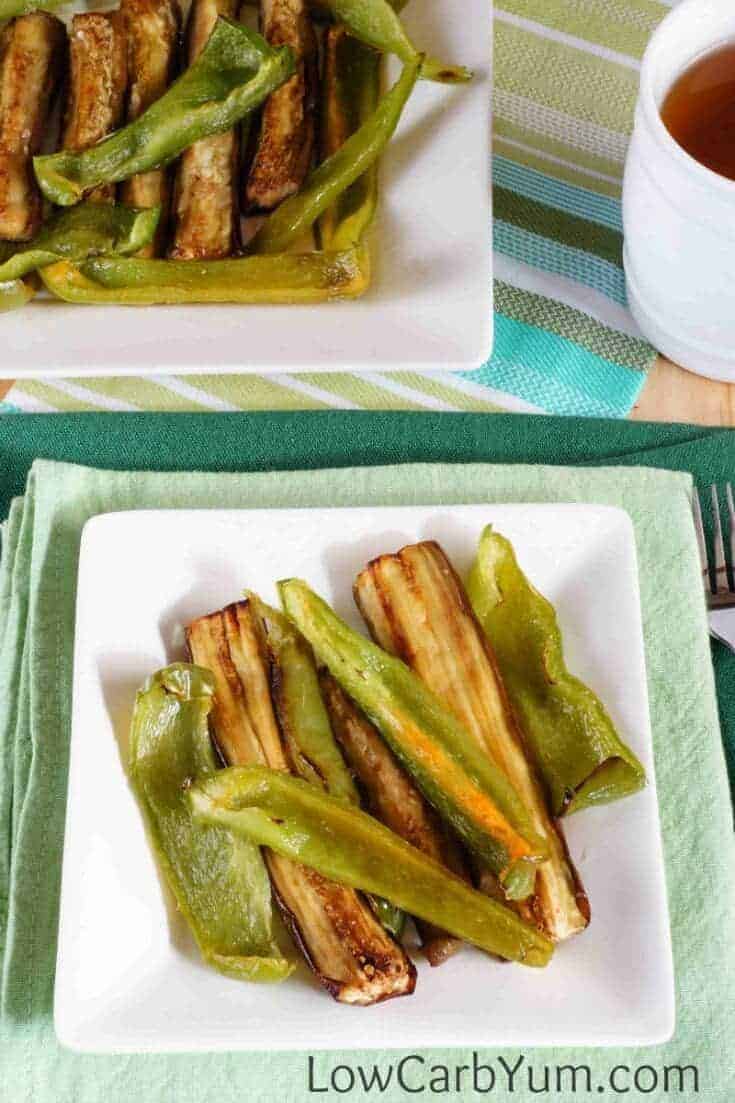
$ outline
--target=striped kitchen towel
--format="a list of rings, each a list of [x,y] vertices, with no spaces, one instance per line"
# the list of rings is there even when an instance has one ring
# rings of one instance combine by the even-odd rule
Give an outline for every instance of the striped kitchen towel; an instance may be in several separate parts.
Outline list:
[[[265,409],[322,408],[473,410],[541,410],[564,414],[621,417],[630,412],[656,354],[640,336],[627,310],[622,261],[621,190],[624,159],[632,123],[641,54],[651,33],[670,5],[651,0],[497,0],[495,31],[494,151],[495,351],[487,365],[468,373],[310,374],[283,376],[209,376],[29,381],[18,382],[9,394],[4,410]]]

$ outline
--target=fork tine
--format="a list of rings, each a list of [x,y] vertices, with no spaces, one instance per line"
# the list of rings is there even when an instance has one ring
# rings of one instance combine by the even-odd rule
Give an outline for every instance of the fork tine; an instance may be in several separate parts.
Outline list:
[[[701,564],[704,587],[707,594],[711,594],[711,583],[708,559],[701,507],[701,502],[698,491],[694,487],[693,498],[693,510],[694,522]]]
[[[715,593],[724,594],[730,591],[728,579],[723,536],[717,487],[713,484],[711,488],[712,506],[714,529],[715,575]]]
[[[735,502],[733,498],[732,484],[728,482],[725,489],[728,512],[729,533],[730,555],[731,569],[733,572],[733,581],[735,584]]]

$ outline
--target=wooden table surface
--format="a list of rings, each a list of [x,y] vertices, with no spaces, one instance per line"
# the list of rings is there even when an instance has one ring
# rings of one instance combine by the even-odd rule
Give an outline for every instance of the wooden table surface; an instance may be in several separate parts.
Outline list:
[[[716,383],[687,372],[660,357],[631,415],[632,420],[651,421],[686,422],[712,426],[735,426],[735,384]],[[10,380],[0,380],[0,399],[12,385]]]

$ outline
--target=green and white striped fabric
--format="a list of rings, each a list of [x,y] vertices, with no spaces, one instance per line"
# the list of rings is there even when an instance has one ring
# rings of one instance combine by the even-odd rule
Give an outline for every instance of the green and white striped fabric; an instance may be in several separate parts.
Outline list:
[[[497,0],[495,11],[494,212],[496,343],[493,357],[484,367],[469,373],[312,374],[281,376],[208,376],[30,381],[19,382],[9,394],[4,410],[157,410],[322,408],[472,410],[541,410],[564,414],[621,417],[630,412],[656,354],[638,333],[627,310],[622,260],[621,191],[624,160],[633,117],[641,55],[651,33],[670,5],[652,0]]]

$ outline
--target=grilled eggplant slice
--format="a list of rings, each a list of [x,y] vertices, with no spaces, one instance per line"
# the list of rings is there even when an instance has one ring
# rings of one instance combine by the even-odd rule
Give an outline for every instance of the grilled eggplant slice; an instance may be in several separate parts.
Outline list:
[[[124,16],[128,42],[129,89],[127,111],[127,121],[134,121],[156,100],[163,95],[174,75],[180,30],[180,13],[177,0],[122,0],[120,10]],[[127,205],[140,209],[161,207],[161,218],[156,238],[140,255],[144,257],[161,256],[166,227],[170,196],[169,176],[165,168],[137,175],[122,184],[121,199]]]
[[[63,149],[80,152],[94,145],[118,127],[123,122],[127,87],[127,41],[124,16],[119,12],[78,14],[73,17],[70,34],[70,96],[63,142]],[[104,185],[93,190],[88,197],[91,201],[112,203],[115,199],[115,185]]]
[[[518,906],[521,913],[557,942],[585,929],[590,918],[587,899],[568,855],[562,831],[547,809],[543,788],[524,746],[523,738],[511,708],[491,648],[474,615],[460,579],[438,543],[431,541],[405,547],[400,552],[376,559],[356,578],[355,599],[375,639],[384,649],[402,658],[453,711],[469,735],[507,776],[527,808],[536,834],[547,842],[549,857],[539,866],[534,894]]]
[[[0,31],[0,240],[25,241],[32,239],[40,228],[42,217],[42,199],[32,170],[32,157],[40,151],[54,94],[62,77],[66,58],[66,32],[63,24],[55,17],[46,13],[38,12],[17,18]]]
[[[214,260],[230,256],[235,248],[237,236],[237,217],[235,184],[239,144],[236,129],[197,141],[183,152],[177,169],[174,204],[175,212],[174,241],[169,254],[174,260]],[[237,10],[236,0],[194,0],[189,16],[187,53],[189,66],[195,61],[205,46],[219,16],[234,20]]]
[[[268,850],[264,854],[283,917],[319,982],[340,1002],[364,1006],[414,991],[416,970],[401,947],[386,933],[360,894]],[[215,683],[215,701],[211,716],[215,740],[225,760],[232,765],[264,764],[289,773],[289,765],[272,705],[262,627],[248,600],[195,620],[187,629],[188,644],[193,660],[213,672]]]
[[[317,78],[317,46],[306,0],[261,0],[261,25],[264,36],[271,45],[289,45],[293,51],[297,62],[297,70],[294,76],[268,97],[262,113],[257,149],[248,177],[245,192],[245,207],[249,210],[270,211],[286,198],[299,190],[311,166],[315,141],[315,105]]]
[[[320,669],[320,683],[334,734],[366,798],[366,805],[371,814],[408,842],[465,879],[469,880],[464,856],[460,847],[451,837],[374,727],[326,669]],[[419,920],[417,927],[426,956],[432,966],[440,965],[459,949],[462,941],[425,922]]]

